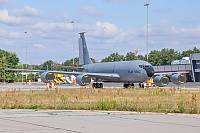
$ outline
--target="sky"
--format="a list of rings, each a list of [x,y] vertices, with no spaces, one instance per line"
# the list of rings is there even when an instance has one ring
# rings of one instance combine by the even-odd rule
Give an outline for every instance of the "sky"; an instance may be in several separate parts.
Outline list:
[[[148,1],[144,0],[0,0],[0,49],[15,53],[19,58],[21,63],[35,64],[38,65],[50,60],[58,63],[62,63],[74,57],[78,57],[78,40],[80,32],[85,32],[86,41],[89,49],[90,57],[98,61],[116,52],[123,55],[129,52],[135,52],[136,49],[139,49],[139,54],[144,55],[147,53],[147,14],[148,16],[148,51],[156,50],[160,50],[164,48],[173,49],[179,52],[185,51],[196,47],[200,50],[200,7],[199,9],[200,1],[198,0],[149,0],[148,10],[144,4]]]

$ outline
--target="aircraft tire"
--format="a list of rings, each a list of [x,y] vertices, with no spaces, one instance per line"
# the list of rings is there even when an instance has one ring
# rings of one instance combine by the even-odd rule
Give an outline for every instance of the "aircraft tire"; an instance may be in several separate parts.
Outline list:
[[[142,88],[142,83],[139,83],[139,87]]]
[[[103,83],[93,83],[92,88],[103,88]]]
[[[128,88],[129,84],[125,83],[123,86],[124,88]]]
[[[130,83],[126,83],[122,86],[125,88],[134,88],[134,83],[128,84]]]
[[[132,88],[136,87],[135,86],[134,83],[130,84],[131,89]]]
[[[92,88],[95,88],[95,83],[93,83],[92,86]]]
[[[103,83],[99,83],[99,88],[103,88]]]

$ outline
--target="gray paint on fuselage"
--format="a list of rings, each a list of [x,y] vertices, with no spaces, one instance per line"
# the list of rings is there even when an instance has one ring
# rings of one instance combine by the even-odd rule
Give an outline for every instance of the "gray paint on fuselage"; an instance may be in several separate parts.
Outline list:
[[[148,65],[152,66],[148,62],[140,60],[136,60],[132,61],[128,61],[118,62],[113,62],[97,63],[89,64],[82,66],[84,68],[85,72],[96,73],[114,73],[119,74],[120,77],[119,80],[106,80],[108,81],[119,82],[132,83],[143,82],[150,79],[150,77],[148,77],[146,71],[142,68],[138,66],[141,65]]]

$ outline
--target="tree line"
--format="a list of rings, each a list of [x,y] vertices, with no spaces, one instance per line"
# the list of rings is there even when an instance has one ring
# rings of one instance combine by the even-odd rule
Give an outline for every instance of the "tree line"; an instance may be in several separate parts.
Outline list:
[[[189,57],[191,53],[200,53],[200,49],[199,49],[196,47],[195,46],[192,50],[188,50],[181,52],[176,51],[173,49],[171,49],[165,48],[159,51],[160,50],[156,50],[150,51],[149,55],[149,59],[148,62],[154,66],[157,65],[170,65],[172,60],[179,60],[183,58],[181,57]],[[16,79],[16,76],[11,72],[5,71],[5,68],[16,68],[21,69],[21,68],[25,69],[26,68],[26,64],[23,64],[19,65],[19,59],[15,53],[5,51],[0,49],[0,80],[1,82],[4,78],[4,75],[6,80],[9,79],[13,79],[14,76]],[[113,53],[106,57],[101,60],[100,62],[108,62],[121,61],[140,60],[146,60],[147,58],[145,54],[145,56],[141,55],[137,55],[133,52],[129,52],[125,55],[122,55],[117,52],[115,53]],[[65,66],[72,66],[73,62],[73,59],[69,59],[71,60],[66,60],[66,61],[60,64],[51,60],[49,60],[39,65],[28,65],[28,69],[41,70],[63,70],[65,71],[66,70],[55,66],[57,64]],[[36,78],[40,75],[36,75],[30,74],[28,78],[32,80]],[[74,57],[75,66],[79,66],[78,63],[78,57],[76,57],[75,59]],[[97,61],[93,58],[91,58],[93,62],[96,62]],[[22,80],[17,78],[18,81],[21,81]],[[19,76],[21,75],[17,76],[17,77],[21,77]]]
[[[15,53],[5,51],[0,49],[0,82],[2,82],[7,79],[11,79],[12,77],[12,73],[11,73],[7,71],[4,70],[7,68],[14,68],[18,65],[19,61],[19,59]]]
[[[160,50],[154,50],[149,53],[149,58],[148,62],[154,66],[157,65],[170,65],[172,60],[179,60],[183,58],[184,57],[189,57],[191,53],[200,53],[200,49],[199,49],[195,47],[194,46],[193,50],[189,50],[181,52],[176,51],[173,49],[171,49],[165,48],[159,51]],[[113,53],[101,60],[101,62],[105,62],[122,61],[139,60],[147,60],[147,56],[140,55],[136,56],[136,54],[132,52],[128,52],[124,57],[124,55],[120,55],[117,51],[116,53]]]

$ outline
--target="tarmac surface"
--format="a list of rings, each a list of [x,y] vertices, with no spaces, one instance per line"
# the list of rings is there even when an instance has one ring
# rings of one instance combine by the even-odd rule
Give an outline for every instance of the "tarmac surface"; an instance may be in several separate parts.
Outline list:
[[[40,111],[34,110],[0,110],[0,132],[11,133],[42,133],[46,132],[51,133],[129,133],[133,132],[138,133],[195,133],[200,133],[200,115],[173,114],[164,114],[144,113],[109,111],[81,111],[59,110],[38,110]]]
[[[0,132],[11,133],[36,133],[34,132],[41,133],[47,132],[50,133],[94,133],[128,133],[132,132],[145,133],[161,133],[159,132],[166,133],[200,133],[200,115],[182,114],[168,114],[146,113],[127,112],[113,111],[87,111],[55,110],[0,110]],[[43,90],[47,88],[43,83],[33,83],[26,85],[20,83],[8,84],[4,84],[0,83],[0,91],[5,91],[15,89],[19,89],[24,91],[35,90]],[[200,82],[196,83],[187,83],[180,86],[177,86],[173,84],[169,84],[168,88],[173,87],[185,89],[200,89]],[[105,88],[109,87],[116,88],[116,89],[122,87],[122,84],[106,83]],[[56,87],[67,89],[80,88],[80,86],[70,86],[65,84],[63,85],[57,85]]]
[[[24,83],[23,84],[21,83],[9,83],[3,84],[5,83],[0,83],[0,90],[2,91],[14,89],[27,90],[42,90],[47,89],[47,86],[44,85],[46,84],[39,82],[35,83],[26,83],[28,84]],[[200,82],[187,82],[187,83],[180,85],[176,85],[172,83],[170,83],[165,87],[161,87],[164,88],[168,89],[172,87],[173,87],[181,89],[199,89],[200,91]],[[113,88],[115,89],[124,87],[122,83],[104,83],[104,88]],[[79,88],[82,86],[76,85],[71,86],[67,84],[59,84],[61,85],[57,85],[51,88],[56,88],[56,87],[64,89],[68,89]],[[135,84],[136,89],[137,88],[139,87],[138,84]],[[85,86],[82,88],[89,88],[89,86]],[[150,89],[154,87],[149,87],[149,89]]]

